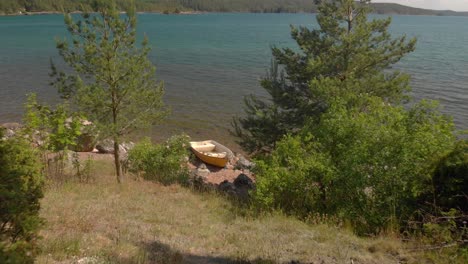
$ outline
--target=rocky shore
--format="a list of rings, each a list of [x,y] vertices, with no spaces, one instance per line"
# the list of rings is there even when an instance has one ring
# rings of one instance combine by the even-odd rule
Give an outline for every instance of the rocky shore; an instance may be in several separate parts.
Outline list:
[[[220,168],[206,164],[194,156],[190,158],[187,156],[187,166],[190,172],[189,183],[196,188],[204,190],[217,191],[221,192],[233,198],[246,201],[249,197],[249,191],[255,188],[255,178],[251,170],[255,165],[241,154],[235,154],[224,168]],[[75,156],[82,160],[90,159],[97,160],[112,160],[114,151],[114,141],[107,139],[96,142],[94,137],[85,133],[78,138],[78,143],[71,151],[70,157]],[[0,125],[0,129],[4,130],[2,141],[15,136],[24,126],[18,123],[5,123]],[[125,163],[128,156],[128,152],[136,145],[132,142],[124,142],[119,145],[122,163]],[[41,146],[42,142],[40,136],[33,138],[32,142],[36,146]],[[93,124],[85,120],[83,123],[89,126]]]

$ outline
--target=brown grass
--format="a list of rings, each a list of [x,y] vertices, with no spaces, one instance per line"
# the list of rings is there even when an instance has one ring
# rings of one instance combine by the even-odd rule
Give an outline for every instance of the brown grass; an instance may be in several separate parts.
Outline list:
[[[128,180],[119,186],[110,172],[113,168],[110,161],[100,160],[95,164],[97,179],[91,184],[68,183],[49,187],[42,202],[42,216],[47,223],[41,234],[43,238],[41,242],[42,253],[38,258],[38,263],[251,263],[287,263],[294,260],[304,263],[397,263],[404,260],[404,246],[395,238],[358,238],[348,231],[324,225],[307,225],[302,222],[277,214],[260,217],[244,217],[237,214],[237,210],[228,201],[214,194],[196,192],[176,185],[164,186],[152,182]]]

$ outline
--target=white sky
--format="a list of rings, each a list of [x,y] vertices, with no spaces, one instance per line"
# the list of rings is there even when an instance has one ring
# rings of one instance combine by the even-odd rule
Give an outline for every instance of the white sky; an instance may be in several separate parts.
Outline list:
[[[466,11],[468,11],[468,0],[375,0],[371,2],[397,3],[409,6],[423,8],[427,9],[442,10]]]

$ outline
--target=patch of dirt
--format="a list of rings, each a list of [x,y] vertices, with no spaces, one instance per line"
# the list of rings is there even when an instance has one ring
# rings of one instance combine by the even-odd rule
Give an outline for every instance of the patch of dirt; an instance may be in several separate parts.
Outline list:
[[[219,185],[221,183],[226,180],[233,183],[236,178],[242,173],[246,175],[255,183],[255,178],[253,174],[248,170],[242,170],[234,169],[234,165],[228,163],[228,164],[225,168],[221,168],[217,167],[207,164],[205,164],[207,168],[210,172],[206,177],[203,177],[204,181],[209,184]],[[80,160],[85,160],[89,158],[93,160],[98,160],[113,161],[114,157],[113,154],[103,154],[96,151],[91,152],[77,152],[79,156]],[[187,165],[190,171],[196,171],[197,169],[203,162],[197,158],[195,161],[188,161]]]
[[[216,167],[205,163],[206,167],[210,172],[207,176],[203,178],[206,183],[210,183],[215,185],[219,185],[221,183],[226,180],[232,183],[240,174],[244,174],[248,176],[255,183],[255,178],[253,174],[248,170],[240,170],[234,169],[233,165],[229,164],[224,168]],[[198,159],[195,161],[188,162],[188,166],[191,171],[194,171],[204,163]]]

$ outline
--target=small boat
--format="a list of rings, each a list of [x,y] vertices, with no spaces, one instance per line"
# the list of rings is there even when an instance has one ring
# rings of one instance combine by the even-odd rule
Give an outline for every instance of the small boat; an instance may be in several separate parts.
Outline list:
[[[233,152],[228,148],[217,142],[213,140],[206,140],[204,141],[196,141],[190,142],[191,149],[198,158],[204,162],[211,165],[222,168],[226,166],[227,162],[234,156]]]

